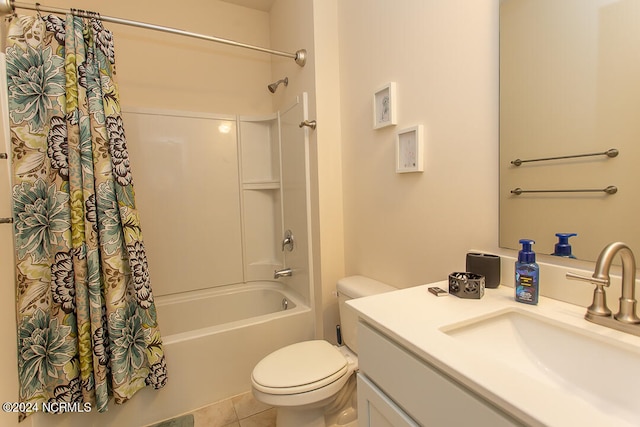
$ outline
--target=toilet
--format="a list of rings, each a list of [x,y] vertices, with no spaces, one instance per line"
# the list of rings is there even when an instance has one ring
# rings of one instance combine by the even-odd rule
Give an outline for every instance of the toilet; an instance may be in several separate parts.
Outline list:
[[[351,276],[338,280],[337,287],[342,338],[345,345],[335,346],[324,340],[313,340],[296,343],[277,350],[263,358],[254,368],[252,374],[252,394],[259,401],[277,408],[277,427],[325,427],[325,413],[352,399],[355,394],[355,379],[354,374],[358,369],[356,332],[357,328],[357,314],[345,302],[351,299],[392,291],[397,289],[364,276]]]

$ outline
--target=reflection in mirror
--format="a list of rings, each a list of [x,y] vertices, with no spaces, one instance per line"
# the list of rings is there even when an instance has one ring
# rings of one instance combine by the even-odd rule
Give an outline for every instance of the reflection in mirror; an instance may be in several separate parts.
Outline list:
[[[640,0],[500,0],[500,247],[517,249],[519,238],[535,239],[536,253],[551,254],[557,241],[555,233],[578,233],[571,240],[574,255],[580,259],[595,260],[604,246],[612,241],[624,241],[639,255],[640,248]],[[605,152],[610,149],[618,149],[618,156],[600,155],[511,164],[516,159],[536,159]],[[573,190],[566,192],[524,192],[518,195],[511,191],[517,188],[524,190]],[[573,192],[575,190],[602,190],[613,185],[618,191]]]

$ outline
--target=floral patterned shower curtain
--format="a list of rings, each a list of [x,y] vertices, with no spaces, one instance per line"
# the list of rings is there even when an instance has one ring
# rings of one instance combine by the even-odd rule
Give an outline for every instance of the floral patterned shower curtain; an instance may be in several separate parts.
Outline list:
[[[163,387],[166,381],[166,365],[150,283],[126,146],[115,76],[114,49],[111,33],[103,28],[101,20],[66,16],[66,20],[52,15],[45,17],[15,16],[9,26],[6,52],[14,185],[12,193],[16,250],[19,394],[21,402],[91,402],[94,410],[105,411],[111,395],[117,403],[123,403],[144,386]]]

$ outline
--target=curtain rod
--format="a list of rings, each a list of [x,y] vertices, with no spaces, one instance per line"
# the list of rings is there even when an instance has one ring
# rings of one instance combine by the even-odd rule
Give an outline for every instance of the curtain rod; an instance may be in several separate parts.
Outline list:
[[[108,22],[175,34],[224,44],[253,50],[294,59],[297,64],[302,67],[306,64],[306,57],[307,53],[305,49],[298,50],[296,53],[292,53],[269,49],[242,43],[231,40],[195,33],[173,28],[113,17],[98,15],[102,21]],[[14,12],[16,8],[25,9],[41,12],[46,12],[58,14],[65,14],[70,13],[76,16],[87,18],[92,18],[97,16],[92,12],[76,9],[69,9],[69,10],[53,7],[43,6],[38,3],[34,4],[30,4],[8,0],[0,0],[0,16],[10,15]]]

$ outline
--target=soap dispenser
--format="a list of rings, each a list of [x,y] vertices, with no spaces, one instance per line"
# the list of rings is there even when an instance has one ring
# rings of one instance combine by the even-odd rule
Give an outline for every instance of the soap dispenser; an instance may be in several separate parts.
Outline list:
[[[572,253],[572,248],[568,241],[570,237],[577,236],[577,233],[558,233],[554,234],[558,237],[558,242],[555,244],[554,253],[551,255],[575,259],[576,258]]]
[[[515,265],[515,301],[534,305],[538,303],[539,289],[539,265],[535,262],[536,256],[532,249],[533,240],[527,239],[522,239],[518,242],[523,246],[519,252],[517,261]]]

